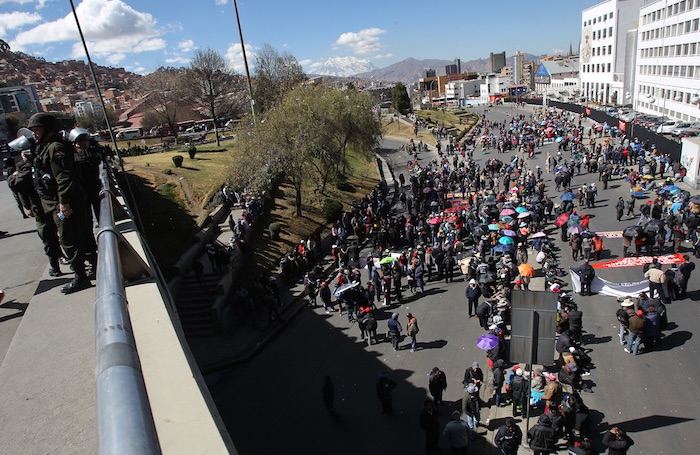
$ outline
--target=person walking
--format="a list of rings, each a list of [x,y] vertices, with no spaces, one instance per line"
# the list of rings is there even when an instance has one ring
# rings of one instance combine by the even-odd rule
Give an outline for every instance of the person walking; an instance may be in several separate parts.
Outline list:
[[[473,383],[468,383],[464,389],[464,395],[462,401],[462,411],[466,416],[469,429],[469,436],[473,441],[476,437],[477,428],[480,422],[480,411],[482,403],[478,393],[480,389]]]
[[[334,389],[334,385],[329,375],[324,375],[324,381],[321,388],[321,392],[323,401],[329,416],[335,419],[339,417],[334,407],[334,402],[335,396]]]
[[[393,391],[396,387],[397,383],[389,378],[387,372],[382,372],[376,384],[376,393],[382,407],[382,414],[392,415],[393,411]]]
[[[411,338],[411,343],[410,348],[411,352],[415,352],[417,344],[416,338],[419,331],[419,327],[416,318],[409,312],[407,315],[408,322],[407,327],[407,333]],[[437,402],[436,400],[436,404],[440,404]]]
[[[517,455],[518,449],[522,442],[522,432],[515,422],[513,418],[506,418],[505,424],[500,427],[499,428],[496,434],[495,439],[496,446],[500,449],[502,455]]]
[[[625,203],[623,198],[624,197],[620,196],[617,203],[616,204],[615,209],[616,207],[616,218],[618,222],[620,222],[624,212],[625,207]]]
[[[539,418],[537,424],[529,429],[528,434],[529,445],[535,455],[544,455],[556,453],[556,433],[551,424],[550,418],[543,414]]]
[[[523,377],[523,370],[518,365],[514,369],[515,374],[512,377],[510,384],[510,388],[512,399],[512,413],[514,417],[522,413],[527,409],[529,394],[527,383]]]
[[[596,233],[595,233],[592,239],[593,250],[594,254],[594,260],[599,261],[602,253],[604,249],[604,245],[603,238],[601,237]]]
[[[395,352],[399,349],[399,342],[402,330],[402,326],[398,320],[398,313],[392,313],[391,317],[387,322],[388,330],[391,341],[392,346]]]
[[[425,399],[423,408],[419,416],[419,425],[424,430],[426,437],[426,442],[425,447],[426,455],[431,455],[438,450],[438,446],[440,431],[440,424],[438,416],[438,412],[433,402],[429,399]]]
[[[620,308],[616,312],[616,317],[619,323],[619,340],[621,345],[625,345],[628,334],[629,324],[629,318],[635,314],[634,306],[634,302],[631,297],[632,296],[628,296],[620,302]]]
[[[581,242],[582,256],[585,261],[590,261],[591,257],[591,253],[593,248],[593,244],[592,239],[590,234],[586,234],[588,235],[582,236]]]
[[[434,367],[429,375],[429,389],[430,393],[433,397],[434,403],[436,407],[439,407],[443,401],[442,396],[447,387],[447,382],[445,373],[437,367]]]
[[[467,450],[469,441],[468,432],[469,427],[465,421],[461,420],[461,415],[459,411],[455,410],[451,416],[451,420],[446,425],[443,431],[443,435],[447,438],[450,446],[452,455],[467,455]]]
[[[654,258],[651,265],[648,270],[644,273],[644,277],[648,279],[649,285],[649,297],[654,298],[665,299],[663,288],[663,284],[666,279],[664,272],[662,271],[658,260]]]
[[[319,292],[319,296],[323,304],[326,314],[330,314],[333,310],[331,294],[330,288],[326,281],[322,281],[321,286]]]
[[[629,199],[627,200],[626,205],[627,209],[626,216],[633,218],[635,217],[634,210],[635,212],[635,206],[636,200],[634,196],[630,195]]]
[[[624,349],[625,352],[635,354],[633,355],[638,355],[640,343],[641,343],[644,332],[644,328],[645,322],[644,313],[641,309],[636,311],[633,315],[629,317],[629,327],[628,325],[629,334],[626,347]]]
[[[494,367],[493,372],[492,385],[494,389],[494,403],[496,407],[501,407],[502,392],[502,388],[504,384],[505,380],[505,374],[504,372],[505,362],[503,359],[499,359],[494,362]]]
[[[695,268],[695,263],[691,262],[688,255],[683,255],[684,262],[680,264],[678,268],[680,273],[679,294],[680,297],[684,297],[686,295],[688,282],[690,278],[692,272]]]
[[[578,274],[580,278],[581,289],[580,296],[591,296],[591,284],[596,276],[595,271],[586,259],[583,265],[572,269],[576,273]]]
[[[608,447],[608,455],[626,455],[629,449],[635,442],[622,430],[617,427],[612,427],[603,437],[602,441],[605,446]]]
[[[475,279],[471,279],[466,289],[465,294],[468,301],[468,317],[471,318],[476,315],[476,311],[478,306],[478,300],[481,296],[482,292]]]

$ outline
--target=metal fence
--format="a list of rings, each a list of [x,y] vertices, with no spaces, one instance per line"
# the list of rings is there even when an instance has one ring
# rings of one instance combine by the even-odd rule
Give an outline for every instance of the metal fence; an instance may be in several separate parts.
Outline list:
[[[95,311],[96,349],[96,395],[98,450],[99,455],[115,455],[134,454],[145,455],[161,453],[129,317],[119,247],[121,236],[116,229],[113,202],[114,196],[111,181],[111,171],[104,163],[100,168],[101,192],[98,243],[97,277]]]

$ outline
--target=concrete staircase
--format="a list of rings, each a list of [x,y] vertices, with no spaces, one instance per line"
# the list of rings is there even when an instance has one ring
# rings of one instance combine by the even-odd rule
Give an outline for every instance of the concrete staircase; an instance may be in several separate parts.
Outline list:
[[[207,287],[202,289],[193,274],[188,274],[183,280],[176,299],[176,305],[183,330],[188,338],[193,337],[204,337],[211,336],[214,332],[215,327],[212,315],[212,305],[219,294],[217,286],[221,278],[219,274],[208,273],[203,275]]]

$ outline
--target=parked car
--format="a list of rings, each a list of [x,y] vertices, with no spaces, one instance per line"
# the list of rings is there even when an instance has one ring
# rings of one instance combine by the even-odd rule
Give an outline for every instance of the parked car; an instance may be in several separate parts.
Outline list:
[[[691,123],[687,122],[681,122],[671,132],[672,135],[677,137],[682,135],[682,133],[690,129],[699,129],[700,127],[700,122],[695,122]]]
[[[672,130],[677,127],[680,122],[679,122],[675,120],[671,120],[663,122],[659,125],[656,131],[657,133],[662,134],[667,134],[671,133]]]
[[[687,128],[678,135],[678,138],[687,137],[695,137],[700,136],[700,128]]]

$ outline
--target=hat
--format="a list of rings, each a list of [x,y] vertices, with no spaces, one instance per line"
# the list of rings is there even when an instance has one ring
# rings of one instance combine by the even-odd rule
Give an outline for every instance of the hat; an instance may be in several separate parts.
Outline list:
[[[544,372],[543,375],[547,381],[551,381],[549,382],[556,380],[556,376],[552,373],[548,372]]]
[[[624,307],[629,307],[634,305],[634,301],[629,297],[628,297],[623,301],[621,302],[621,306]]]
[[[574,353],[576,351],[575,347],[572,346],[568,348],[568,349],[570,353]]]
[[[396,320],[397,318],[398,320],[398,315],[399,317],[398,313],[392,313],[391,318]]]
[[[510,418],[506,418],[505,422],[505,426],[511,428],[515,427],[515,422],[513,418],[509,417]]]
[[[475,279],[471,279],[469,282],[469,284],[477,284],[477,283]]]
[[[478,362],[473,362],[472,367],[472,368],[477,369],[479,368],[479,366]]]
[[[494,330],[498,328],[499,327],[495,324],[493,324],[489,326],[489,330]]]
[[[636,315],[641,317],[645,314],[644,313],[641,309],[636,311]]]
[[[520,367],[516,367],[514,370],[516,375],[521,376],[523,375],[523,372],[521,368]]]
[[[574,364],[570,363],[566,365],[567,369],[573,372],[577,371],[577,366]]]

